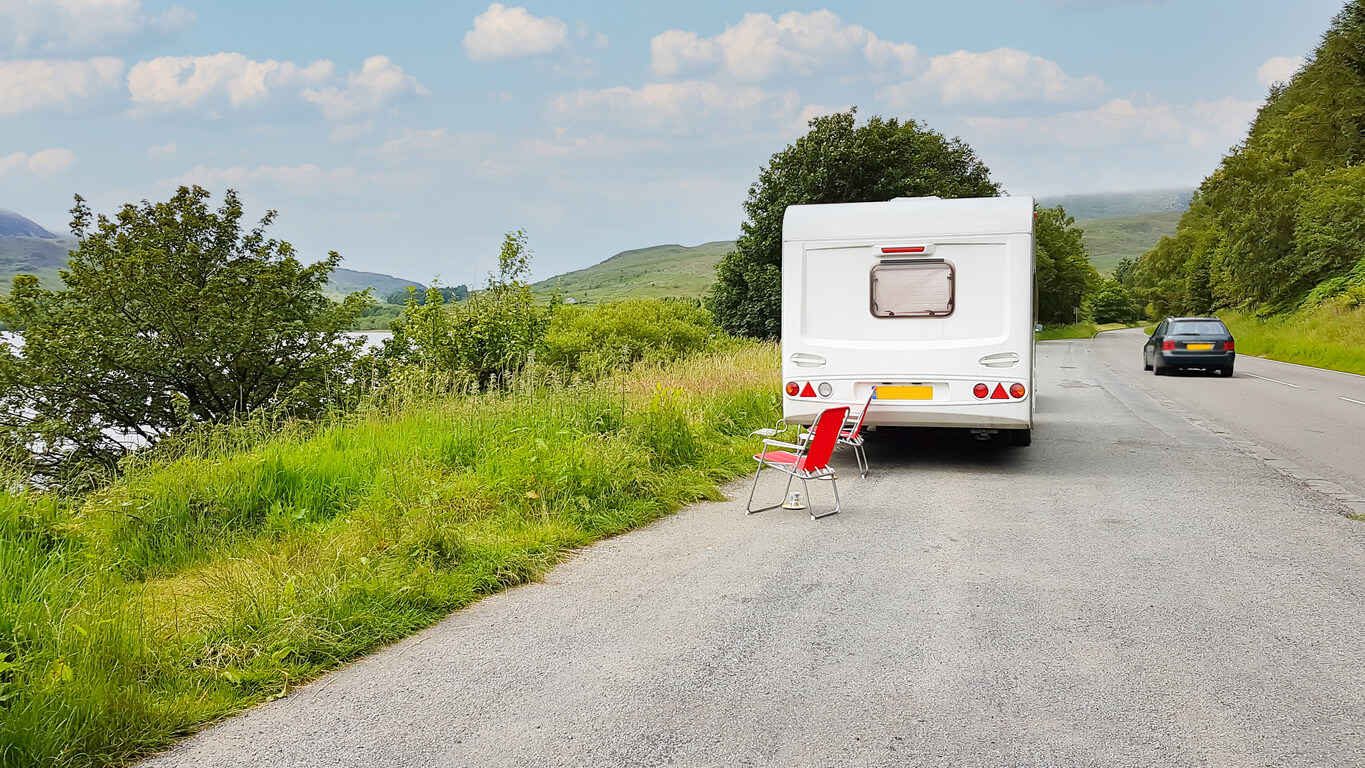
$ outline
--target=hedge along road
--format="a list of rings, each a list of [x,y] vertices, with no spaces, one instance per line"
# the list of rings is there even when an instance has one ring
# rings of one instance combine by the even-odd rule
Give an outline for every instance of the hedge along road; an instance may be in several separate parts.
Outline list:
[[[699,505],[645,529],[593,546],[537,584],[493,596],[422,633],[188,740],[147,766],[644,766],[658,765],[963,766],[1341,765],[1365,763],[1365,666],[1359,663],[1358,638],[1365,633],[1365,589],[1357,575],[1365,548],[1365,525],[1338,514],[1340,505],[1169,409],[1091,355],[1089,341],[1039,344],[1039,425],[1033,447],[1013,448],[935,435],[881,436],[869,445],[872,474],[862,481],[842,454],[844,513],[815,523],[798,511],[743,516],[744,482],[729,487],[732,501]],[[776,498],[782,484],[773,474],[759,491]],[[816,504],[829,503],[829,488],[813,487]]]

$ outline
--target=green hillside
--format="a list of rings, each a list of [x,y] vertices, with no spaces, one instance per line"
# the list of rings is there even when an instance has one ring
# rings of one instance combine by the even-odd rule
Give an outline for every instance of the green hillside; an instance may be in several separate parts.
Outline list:
[[[713,281],[716,263],[735,245],[732,241],[716,241],[693,247],[665,245],[622,252],[596,265],[535,283],[532,287],[541,295],[548,295],[557,289],[561,297],[581,303],[598,303],[629,298],[702,297]]]
[[[45,287],[53,288],[60,285],[59,270],[66,268],[68,251],[76,246],[77,241],[71,237],[51,239],[35,237],[0,237],[0,292],[4,292],[17,274],[35,274]],[[414,286],[424,290],[424,284],[383,274],[338,268],[332,272],[327,288],[328,293],[339,296],[373,287],[372,296],[381,301],[390,294]]]
[[[1109,274],[1122,258],[1137,260],[1142,254],[1156,246],[1162,236],[1172,236],[1183,213],[1179,211],[1162,211],[1139,215],[1096,218],[1077,221],[1084,233],[1084,241],[1089,253],[1090,259],[1098,271],[1105,275]]]
[[[1188,209],[1193,193],[1193,189],[1183,188],[1127,192],[1081,194],[1039,198],[1037,202],[1043,207],[1063,206],[1067,213],[1079,221],[1101,218],[1136,216],[1156,212],[1182,212]]]

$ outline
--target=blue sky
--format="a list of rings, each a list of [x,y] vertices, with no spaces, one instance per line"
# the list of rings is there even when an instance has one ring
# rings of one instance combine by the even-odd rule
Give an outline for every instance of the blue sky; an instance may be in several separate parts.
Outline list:
[[[106,213],[139,199],[165,200],[180,183],[238,190],[256,218],[268,207],[280,213],[272,235],[291,241],[307,260],[338,250],[348,268],[477,285],[494,266],[502,233],[520,228],[528,232],[537,278],[587,266],[623,250],[665,243],[694,244],[737,236],[746,191],[767,159],[801,134],[809,117],[857,105],[861,114],[914,119],[970,143],[1010,194],[1036,196],[1196,185],[1241,136],[1273,81],[1290,77],[1342,6],[1341,0],[890,0],[875,2],[538,2],[526,3],[303,1],[0,0],[0,205],[63,232],[75,192]]]

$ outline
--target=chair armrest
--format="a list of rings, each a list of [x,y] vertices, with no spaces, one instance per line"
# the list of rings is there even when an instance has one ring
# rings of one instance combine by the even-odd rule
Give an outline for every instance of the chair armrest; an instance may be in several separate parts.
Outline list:
[[[778,430],[771,428],[761,428],[751,432],[749,436],[757,436],[770,437],[775,436],[778,432]]]
[[[804,450],[804,446],[770,439],[763,439],[763,443],[765,447],[782,447],[800,451]]]

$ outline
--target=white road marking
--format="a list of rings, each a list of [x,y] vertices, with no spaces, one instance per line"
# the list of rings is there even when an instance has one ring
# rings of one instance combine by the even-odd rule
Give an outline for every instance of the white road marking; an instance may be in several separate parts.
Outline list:
[[[1338,398],[1345,401],[1362,405],[1365,405],[1365,401],[1357,400],[1343,396]]]
[[[1261,376],[1254,374],[1244,372],[1243,375],[1276,383],[1294,388],[1300,388],[1299,385],[1294,384],[1267,377]]]

